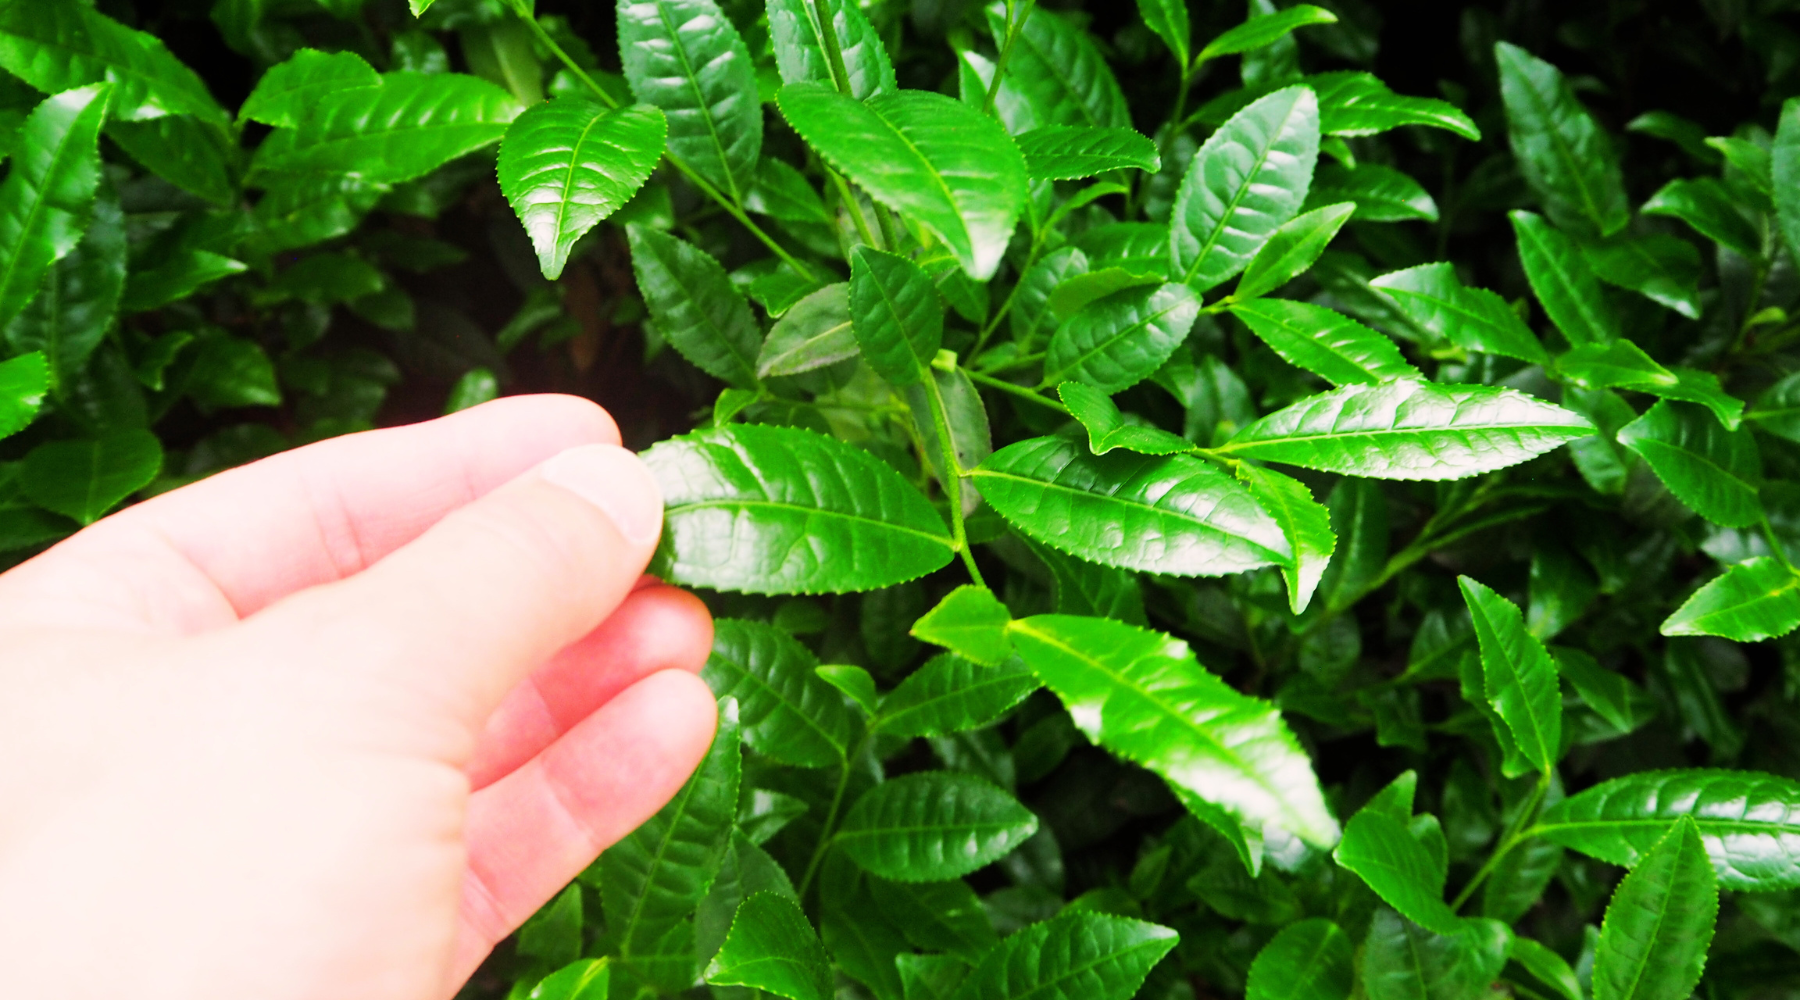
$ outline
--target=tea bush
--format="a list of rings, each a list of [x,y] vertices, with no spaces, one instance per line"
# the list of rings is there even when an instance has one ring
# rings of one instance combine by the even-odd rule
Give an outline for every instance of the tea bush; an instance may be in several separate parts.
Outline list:
[[[720,618],[706,677],[721,701],[720,737],[681,794],[540,912],[467,988],[467,996],[1126,1000],[1246,996],[1252,1000],[1670,1000],[1781,996],[1800,986],[1800,648],[1782,639],[1800,625],[1800,100],[1795,2],[1388,5],[1239,3],[1139,0],[1136,11],[936,0],[620,0],[616,10],[539,11],[523,0],[225,0],[209,5],[16,0],[0,3],[0,331],[0,542],[15,561],[127,501],[299,443],[528,388],[586,386],[611,371],[627,427],[647,448],[669,506],[656,573],[703,592]],[[1384,66],[1436,94],[1382,82]]]

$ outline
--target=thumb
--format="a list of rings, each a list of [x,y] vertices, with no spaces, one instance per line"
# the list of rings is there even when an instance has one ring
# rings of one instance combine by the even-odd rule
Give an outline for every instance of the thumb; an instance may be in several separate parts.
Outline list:
[[[405,694],[443,706],[471,731],[477,731],[506,693],[558,651],[592,631],[620,605],[648,565],[662,531],[662,497],[655,479],[635,454],[613,445],[588,445],[564,451],[533,470],[444,517],[424,534],[356,576],[296,594],[246,621],[246,632],[282,651],[305,650],[303,669],[316,670],[318,664],[342,665],[368,680],[395,682]]]

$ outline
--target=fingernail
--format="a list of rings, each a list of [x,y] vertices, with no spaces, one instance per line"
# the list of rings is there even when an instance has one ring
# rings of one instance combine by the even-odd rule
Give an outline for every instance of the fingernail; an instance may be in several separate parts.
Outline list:
[[[650,545],[659,538],[663,517],[663,500],[659,485],[642,461],[630,451],[614,445],[589,445],[566,450],[542,465],[539,472],[542,478],[575,494],[599,508],[614,524],[627,541],[637,545]]]

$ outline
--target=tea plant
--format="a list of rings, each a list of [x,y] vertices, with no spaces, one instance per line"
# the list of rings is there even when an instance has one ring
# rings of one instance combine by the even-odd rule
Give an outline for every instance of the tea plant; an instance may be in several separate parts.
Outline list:
[[[1675,1000],[1787,990],[1800,972],[1793,649],[1777,640],[1800,626],[1800,281],[1800,110],[1773,2],[1737,25],[1762,43],[1770,95],[1731,136],[1658,110],[1631,120],[1632,147],[1679,165],[1624,169],[1618,145],[1557,66],[1506,40],[1480,45],[1491,107],[1396,91],[1362,68],[1306,73],[1315,59],[1367,65],[1375,56],[1363,6],[1250,3],[1250,19],[1202,32],[1181,0],[1139,0],[1140,21],[1104,42],[1075,14],[1010,0],[966,10],[810,1],[619,0],[616,55],[524,0],[412,0],[411,16],[319,0],[353,29],[326,49],[258,4],[221,0],[211,15],[229,44],[269,65],[234,116],[156,39],[75,0],[0,3],[8,172],[0,191],[0,434],[0,539],[15,550],[51,541],[127,499],[302,441],[371,425],[397,370],[382,353],[325,336],[340,306],[418,356],[456,355],[452,409],[493,396],[506,350],[570,339],[565,271],[628,253],[650,344],[680,387],[710,386],[697,428],[646,450],[669,504],[655,573],[704,592],[720,616],[706,678],[720,699],[720,736],[681,794],[536,916],[471,989],[552,1000],[684,994],[909,1000],[1246,996],[1253,1000]],[[393,271],[443,268],[463,251],[380,220],[437,217],[490,176],[515,214],[543,280],[496,339],[421,336],[423,313]],[[281,403],[292,419],[211,430],[163,470],[162,420]],[[1447,250],[1505,213],[1492,253],[1451,261]],[[445,32],[457,31],[468,73],[449,72]],[[1482,40],[1497,24],[1468,12],[1464,36]]]

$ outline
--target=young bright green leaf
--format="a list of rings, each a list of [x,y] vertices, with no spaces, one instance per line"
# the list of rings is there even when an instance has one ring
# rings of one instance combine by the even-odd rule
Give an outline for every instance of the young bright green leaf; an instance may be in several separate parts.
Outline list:
[[[50,365],[42,351],[34,351],[0,362],[0,438],[4,438],[23,430],[34,419],[49,390],[51,374]]]
[[[897,882],[869,875],[866,879],[872,897],[888,921],[897,926],[916,947],[933,952],[947,952],[969,963],[978,963],[998,939],[981,901],[967,883],[959,879],[933,882]]]
[[[1175,575],[1218,575],[1291,562],[1292,553],[1278,523],[1263,511],[1248,491],[1216,466],[1189,455],[1153,457],[1121,452],[1095,456],[1085,443],[1059,436],[1029,439],[1000,450],[974,470],[973,480],[987,502],[1024,533],[1048,545],[1101,564]]]
[[[1170,253],[1175,279],[1202,293],[1238,273],[1282,224],[1295,217],[1306,198],[1319,147],[1318,103],[1311,89],[1288,87],[1259,99],[1228,119],[1196,153],[1179,188],[1171,214]],[[1274,19],[1277,15],[1248,21],[1249,26]]]
[[[1293,551],[1293,558],[1281,568],[1287,584],[1291,611],[1297,615],[1305,611],[1330,561],[1337,540],[1330,529],[1330,512],[1317,502],[1304,484],[1290,477],[1266,468],[1240,463],[1236,470],[1236,477],[1246,485],[1260,506],[1279,524]]]
[[[1497,920],[1468,920],[1459,934],[1439,935],[1412,923],[1384,906],[1375,912],[1358,960],[1361,984],[1370,1000],[1476,1000],[1488,991],[1505,964],[1511,932]]]
[[[850,808],[833,842],[865,870],[885,878],[905,882],[936,881],[961,877],[1005,856],[1037,830],[1038,818],[1004,791],[973,774],[951,771],[928,771],[892,779],[867,792]]]
[[[823,767],[841,762],[848,753],[853,721],[837,690],[815,672],[819,664],[811,652],[784,631],[761,623],[723,618],[717,622],[713,650],[701,675],[719,698],[737,698],[744,742],[756,751],[784,763],[804,767]]]
[[[860,349],[852,329],[849,284],[840,282],[811,293],[786,311],[770,330],[758,358],[757,375],[762,378],[798,374],[855,357]]]
[[[1179,66],[1186,67],[1190,61],[1191,49],[1191,26],[1185,0],[1138,0],[1138,9],[1145,25],[1165,43]]]
[[[1164,284],[1160,274],[1139,274],[1122,267],[1104,267],[1070,276],[1060,282],[1049,295],[1048,304],[1058,323],[1066,322],[1090,304],[1124,290]]]
[[[835,220],[818,193],[802,173],[782,160],[765,155],[758,165],[756,185],[745,198],[745,208],[788,222],[832,225]]]
[[[1168,455],[1193,451],[1193,444],[1180,436],[1152,426],[1129,422],[1107,394],[1081,382],[1064,382],[1058,388],[1058,394],[1071,413],[1087,432],[1090,450],[1096,455],[1103,455],[1116,448],[1148,455]]]
[[[967,584],[952,591],[932,609],[914,623],[910,632],[915,638],[951,649],[961,656],[989,667],[998,667],[1013,655],[1005,630],[1012,619],[1009,610],[985,587]]]
[[[1714,635],[1740,642],[1754,642],[1785,635],[1800,626],[1800,576],[1776,558],[1763,556],[1733,566],[1694,593],[1659,628],[1664,636]]]
[[[44,276],[37,294],[4,331],[4,340],[15,352],[42,352],[59,384],[76,383],[88,360],[110,330],[126,283],[128,243],[124,217],[118,200],[109,187],[102,185],[96,198],[87,231],[75,249],[52,266]]]
[[[1800,244],[1800,98],[1789,98],[1782,106],[1777,128],[1770,151],[1771,174],[1777,218],[1782,236],[1792,254]]]
[[[1310,267],[1357,208],[1352,202],[1323,206],[1298,216],[1278,228],[1247,266],[1233,294],[1235,300],[1253,299],[1277,290]]]
[[[1186,644],[1166,635],[1106,619],[1043,614],[1012,623],[1013,644],[1030,667],[1061,698],[1078,725],[1092,741],[1161,775],[1175,786],[1224,809],[1255,830],[1273,825],[1317,847],[1330,847],[1338,838],[1338,826],[1327,808],[1309,760],[1271,704],[1239,694],[1198,664]]]
[[[992,453],[992,430],[981,395],[966,372],[959,368],[948,370],[931,368],[928,380],[902,389],[928,469],[948,493],[960,495],[964,516],[972,515],[980,505],[980,495],[974,484],[954,470],[966,471],[977,466]]]
[[[1692,510],[1715,523],[1729,527],[1744,527],[1760,522],[1764,512],[1757,495],[1761,480],[1761,463],[1755,441],[1748,428],[1727,432],[1711,415],[1689,404],[1663,401],[1617,432],[1619,442],[1644,458],[1671,492]]]
[[[815,931],[797,902],[783,895],[765,891],[750,894],[738,908],[729,933],[719,951],[705,970],[704,978],[710,984],[746,986],[792,1000],[830,1000],[833,994],[830,960]]]
[[[1486,696],[1508,729],[1525,760],[1541,772],[1551,772],[1561,752],[1561,695],[1555,663],[1542,643],[1527,631],[1519,608],[1488,587],[1468,577],[1460,575],[1458,583],[1473,620],[1479,644]]]
[[[1644,214],[1679,218],[1701,234],[1752,259],[1762,257],[1763,238],[1757,227],[1745,213],[1728,187],[1717,178],[1679,178],[1669,182],[1653,194],[1638,210]]]
[[[1131,116],[1120,86],[1091,36],[1063,15],[1034,4],[1013,15],[1023,20],[1012,40],[1004,72],[1030,106],[1037,125],[1069,125],[1116,129],[1131,128]],[[986,19],[997,46],[1009,44],[1006,24],[1007,6],[998,0],[986,6]]]
[[[1039,688],[1041,682],[1015,657],[994,666],[983,666],[955,654],[939,654],[909,676],[884,699],[871,729],[875,731],[902,737],[937,736],[979,728],[993,722]]]
[[[201,77],[170,52],[161,40],[150,34],[129,28],[79,0],[35,0],[0,6],[0,66],[42,92],[53,94],[102,83],[112,83],[111,115],[115,120],[142,121],[169,115],[191,115],[222,126],[230,119],[213,98]]]
[[[1220,450],[1240,456],[1365,477],[1426,480],[1459,479],[1511,466],[1592,432],[1592,425],[1580,415],[1507,389],[1482,386],[1448,386],[1416,381],[1397,381],[1374,385],[1349,385],[1299,402],[1244,427]]]
[[[1108,394],[1120,392],[1150,376],[1167,361],[1187,336],[1200,312],[1200,296],[1185,285],[1169,283],[1128,288],[1090,303],[1056,329],[1046,352],[1044,386],[1076,379]]]
[[[288,128],[297,127],[326,95],[343,90],[381,87],[381,75],[360,56],[350,51],[327,53],[311,48],[301,48],[289,58],[265,71],[240,109],[239,119]]]
[[[939,94],[905,90],[859,102],[815,81],[785,85],[777,98],[784,117],[819,154],[876,200],[931,231],[948,245],[965,272],[979,282],[992,278],[1026,201],[1026,174],[1023,156],[998,122],[976,109]]]
[[[1710,410],[1726,430],[1734,432],[1739,429],[1745,405],[1743,401],[1725,392],[1716,373],[1683,366],[1672,366],[1668,369],[1676,378],[1674,385],[1663,385],[1643,390],[1665,398],[1698,404]]]
[[[922,382],[942,342],[945,311],[934,284],[924,271],[909,259],[861,245],[851,253],[850,308],[854,336],[871,368],[893,385],[902,387]]]
[[[147,122],[112,121],[106,128],[106,135],[141,166],[180,189],[216,205],[231,206],[238,194],[236,179],[241,156],[231,132],[224,126],[185,116],[167,116]]]
[[[1405,126],[1422,126],[1445,129],[1472,141],[1480,140],[1481,132],[1468,115],[1448,102],[1436,99],[1395,94],[1376,75],[1360,72],[1339,72],[1310,76],[1306,81],[1318,94],[1321,132],[1328,135],[1368,136]]]
[[[1677,385],[1679,381],[1675,374],[1656,362],[1633,342],[1622,338],[1610,341],[1583,343],[1556,360],[1556,369],[1561,376],[1579,386],[1590,389],[1621,388],[1648,392]]]
[[[1710,769],[1644,771],[1604,782],[1547,808],[1532,831],[1538,835],[1613,864],[1634,866],[1686,816],[1693,817],[1722,888],[1737,891],[1774,891],[1800,887],[1800,866],[1791,849],[1800,831],[1800,782],[1759,772]]]
[[[1580,102],[1558,68],[1507,42],[1497,42],[1494,51],[1499,66],[1501,89],[1507,112],[1509,140],[1521,172],[1556,225],[1587,235],[1609,236],[1625,227],[1630,217],[1619,161],[1608,137]]]
[[[1611,343],[1622,335],[1618,313],[1607,300],[1598,278],[1576,242],[1533,212],[1514,211],[1508,214],[1515,234],[1520,259],[1532,288],[1545,312],[1570,343],[1577,346]]]
[[[532,107],[511,124],[500,147],[498,174],[502,190],[531,238],[544,276],[552,281],[560,277],[575,242],[632,198],[661,158],[666,127],[661,111],[641,105],[612,110],[581,97],[565,97]]]
[[[1370,163],[1358,163],[1354,169],[1331,163],[1319,165],[1308,199],[1307,205],[1321,206],[1343,202],[1355,204],[1354,220],[1365,222],[1390,222],[1418,220],[1436,222],[1439,217],[1438,206],[1422,185],[1411,177],[1391,167]]]
[[[1549,360],[1541,343],[1504,299],[1489,290],[1462,286],[1450,263],[1433,263],[1384,274],[1370,282],[1371,286],[1389,298],[1412,322],[1436,335],[1468,350],[1497,354],[1537,363]]]
[[[711,0],[619,0],[617,5],[619,48],[623,71],[638,102],[659,107],[667,120],[667,147],[701,177],[738,204],[754,186],[763,137],[763,117],[750,53],[730,18]]]
[[[1718,913],[1718,886],[1699,831],[1691,817],[1682,819],[1624,876],[1607,908],[1592,971],[1594,1000],[1686,1000],[1702,976]]]
[[[1388,904],[1417,924],[1442,935],[1460,934],[1463,923],[1443,900],[1443,871],[1435,866],[1425,848],[1408,832],[1407,826],[1386,813],[1363,810],[1352,817],[1332,855],[1339,865],[1355,873]]]
[[[1010,936],[988,952],[954,995],[954,1000],[1131,1000],[1150,971],[1176,944],[1179,936],[1173,929],[1150,923],[1091,911],[1072,911],[1034,924]]]
[[[1664,233],[1622,234],[1605,241],[1581,243],[1582,250],[1595,274],[1603,281],[1640,294],[1691,319],[1700,318],[1699,280],[1701,263],[1698,252],[1690,243]]]
[[[673,236],[639,225],[626,227],[639,289],[660,332],[682,355],[704,371],[739,389],[759,385],[755,364],[762,347],[762,333],[742,296],[734,289],[723,268],[709,254]]]
[[[52,95],[30,113],[21,131],[6,178],[0,185],[0,328],[7,326],[38,293],[40,283],[53,264],[77,248],[90,219],[100,176],[98,138],[113,87],[103,84]]]
[[[1377,383],[1398,379],[1419,379],[1421,372],[1405,360],[1392,340],[1347,317],[1323,306],[1287,299],[1261,299],[1230,304],[1231,313],[1285,360],[1336,385]]]
[[[828,10],[833,23],[836,47],[848,77],[847,88],[849,95],[859,100],[897,91],[894,68],[877,31],[857,4],[836,0],[825,0],[821,5],[809,0],[771,0],[767,6],[769,36],[783,83],[822,81],[844,89],[836,77],[819,17],[821,7]]]
[[[1339,19],[1331,11],[1309,4],[1300,4],[1265,16],[1254,17],[1216,37],[1204,47],[1197,57],[1197,63],[1227,55],[1249,52],[1263,48],[1287,36],[1298,28],[1309,25],[1334,23]]]
[[[864,667],[844,664],[832,664],[815,667],[815,673],[853,703],[864,718],[873,716],[877,709],[879,697],[873,676]]]
[[[540,981],[531,991],[530,1000],[606,1000],[610,986],[611,963],[606,959],[582,959],[568,965]]]
[[[1246,988],[1246,1000],[1349,1000],[1354,982],[1354,947],[1349,936],[1330,920],[1314,918],[1287,925],[1259,951],[1249,970]]]
[[[1554,988],[1561,1000],[1584,1000],[1585,994],[1578,978],[1563,957],[1535,940],[1514,936],[1507,957],[1517,962],[1541,982]]]
[[[1033,180],[1070,180],[1097,176],[1113,170],[1135,169],[1155,173],[1160,166],[1156,143],[1131,129],[1065,125],[1046,125],[1017,136],[1017,143],[1024,157],[1028,174]]]
[[[55,442],[38,445],[26,455],[17,480],[25,495],[38,506],[74,519],[84,525],[93,523],[137,490],[149,484],[162,468],[163,452],[158,438],[147,430],[118,430],[93,440]]]

